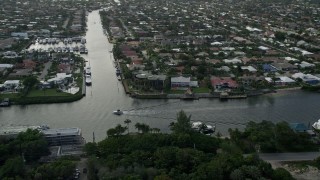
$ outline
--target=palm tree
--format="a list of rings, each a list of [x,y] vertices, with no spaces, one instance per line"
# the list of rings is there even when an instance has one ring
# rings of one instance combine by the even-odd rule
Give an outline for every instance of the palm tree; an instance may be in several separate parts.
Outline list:
[[[141,124],[140,123],[136,123],[135,126],[136,130],[137,128],[139,133],[141,129]]]
[[[143,133],[147,133],[151,130],[150,129],[149,125],[142,123],[136,123],[135,126],[136,130],[137,128],[139,133],[141,131]]]
[[[129,133],[129,125],[131,122],[131,120],[130,119],[127,119],[123,122],[127,125],[128,135]]]
[[[160,131],[160,129],[158,128],[153,128],[150,130],[154,133],[158,134]]]

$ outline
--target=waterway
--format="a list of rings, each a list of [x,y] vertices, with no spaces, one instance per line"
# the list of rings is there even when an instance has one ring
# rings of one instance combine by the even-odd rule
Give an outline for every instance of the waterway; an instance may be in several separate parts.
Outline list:
[[[294,122],[303,122],[307,125],[316,121],[320,118],[320,94],[297,91],[283,91],[273,94],[245,99],[222,101],[215,99],[201,99],[196,101],[160,100],[132,99],[125,94],[122,86],[117,79],[115,73],[112,56],[109,51],[112,49],[112,44],[108,43],[107,37],[103,33],[98,11],[92,11],[88,17],[88,29],[86,37],[89,54],[82,56],[91,64],[92,74],[92,86],[87,88],[87,95],[82,99],[73,103],[32,105],[22,106],[14,106],[7,108],[0,108],[0,126],[17,125],[35,125],[48,124],[51,128],[70,127],[78,127],[82,129],[82,133],[87,141],[92,141],[94,132],[96,141],[100,141],[106,137],[106,131],[110,128],[120,124],[124,125],[123,120],[128,119],[132,120],[130,127],[130,131],[135,131],[134,124],[137,122],[145,123],[154,128],[159,128],[164,132],[169,132],[168,124],[176,118],[177,111],[184,110],[195,121],[199,120],[208,122],[211,124],[216,124],[216,130],[226,135],[228,128],[243,128],[245,123],[249,121],[254,121],[269,120],[275,122],[283,121]],[[113,115],[112,111],[119,109],[126,110],[124,115],[120,116]]]

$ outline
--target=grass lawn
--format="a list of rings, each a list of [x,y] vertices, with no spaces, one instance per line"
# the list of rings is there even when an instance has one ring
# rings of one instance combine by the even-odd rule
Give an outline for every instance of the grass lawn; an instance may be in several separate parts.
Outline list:
[[[56,89],[51,89],[41,90],[37,89],[33,89],[28,93],[27,97],[43,97],[58,96],[71,96],[71,94],[63,92],[57,92]]]
[[[13,98],[17,98],[19,95],[19,93],[9,93],[7,94],[0,94],[0,99],[7,98],[12,99]]]
[[[210,93],[210,89],[206,87],[199,87],[197,88],[193,88],[193,92],[196,93]]]
[[[183,94],[187,91],[185,90],[170,90],[166,93],[171,94]]]

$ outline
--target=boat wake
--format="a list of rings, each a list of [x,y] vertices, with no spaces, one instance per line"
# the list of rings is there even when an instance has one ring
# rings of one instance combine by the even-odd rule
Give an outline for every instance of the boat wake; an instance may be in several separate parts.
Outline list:
[[[123,111],[123,114],[128,115],[151,115],[157,114],[161,113],[154,110],[133,110],[131,111]]]

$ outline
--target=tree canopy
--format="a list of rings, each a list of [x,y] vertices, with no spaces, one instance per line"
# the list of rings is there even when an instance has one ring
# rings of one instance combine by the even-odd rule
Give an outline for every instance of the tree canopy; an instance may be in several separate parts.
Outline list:
[[[269,122],[262,122],[261,124],[249,123],[245,131],[253,132],[244,134],[238,130],[230,131],[233,134],[230,140],[225,140],[195,132],[191,127],[191,117],[189,117],[181,110],[177,115],[177,121],[171,125],[173,133],[169,134],[159,133],[152,133],[152,128],[145,124],[136,122],[135,126],[140,133],[138,134],[123,134],[123,130],[120,136],[110,136],[102,141],[97,143],[88,143],[85,148],[86,153],[91,156],[89,172],[92,179],[106,178],[113,179],[233,179],[292,179],[292,176],[286,170],[282,169],[273,170],[270,164],[263,161],[255,154],[243,157],[243,148],[249,144],[250,149],[254,144],[247,140],[242,145],[243,138],[248,136],[252,139],[267,143],[264,138],[270,138],[270,134],[258,131],[258,127],[262,126],[266,126],[266,130],[273,131],[281,128],[280,133],[291,134],[284,124],[275,125]],[[254,133],[261,133],[262,137],[260,135],[254,136]]]
[[[241,132],[237,129],[233,130],[229,128],[229,133],[232,141],[240,147],[245,153],[254,152],[258,148],[263,152],[289,152],[308,151],[312,151],[317,150],[316,145],[313,143],[311,141],[308,134],[304,133],[297,133],[292,130],[287,122],[280,122],[276,124],[269,121],[263,121],[259,123],[253,122],[249,122],[245,128],[244,132]]]

